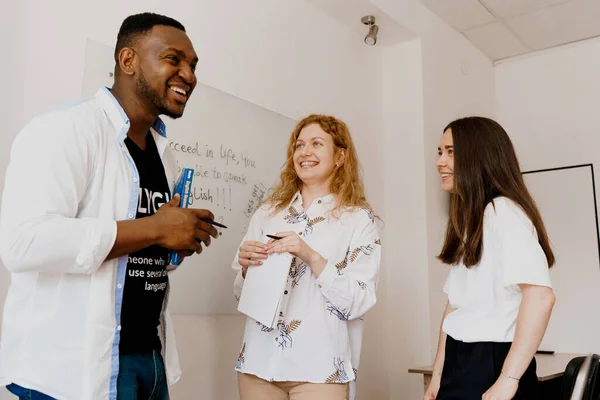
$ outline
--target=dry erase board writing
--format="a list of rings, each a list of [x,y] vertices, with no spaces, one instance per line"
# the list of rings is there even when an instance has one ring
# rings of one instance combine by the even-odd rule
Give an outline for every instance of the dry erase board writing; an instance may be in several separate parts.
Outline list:
[[[207,144],[203,145],[196,141],[195,143],[190,144],[175,142],[170,142],[169,146],[173,151],[181,153],[192,154],[200,158],[215,159],[215,150]],[[225,159],[225,165],[241,165],[246,168],[256,168],[256,161],[250,158],[250,156],[242,152],[238,153],[235,149],[226,147],[221,144],[217,154],[219,155],[221,159]]]
[[[187,105],[183,117],[175,120],[164,117],[170,147],[176,158],[179,169],[189,167],[195,170],[190,207],[210,209],[215,215],[215,220],[226,225],[228,229],[217,228],[223,234],[200,254],[186,259],[170,277],[171,283],[169,305],[172,313],[210,315],[236,313],[237,303],[233,295],[233,284],[234,274],[231,268],[232,261],[249,224],[249,220],[268,190],[277,180],[286,156],[287,142],[296,121],[220,91],[199,82]],[[102,85],[110,87],[113,81],[111,73],[114,68],[113,48],[89,39],[86,45],[85,65],[82,91],[84,95],[93,95]]]

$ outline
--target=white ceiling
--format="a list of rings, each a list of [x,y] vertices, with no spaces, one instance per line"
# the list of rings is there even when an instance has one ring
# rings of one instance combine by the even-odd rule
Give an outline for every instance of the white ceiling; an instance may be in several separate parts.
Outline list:
[[[420,0],[433,12],[464,35],[476,46],[495,61],[593,37],[600,36],[600,0]]]

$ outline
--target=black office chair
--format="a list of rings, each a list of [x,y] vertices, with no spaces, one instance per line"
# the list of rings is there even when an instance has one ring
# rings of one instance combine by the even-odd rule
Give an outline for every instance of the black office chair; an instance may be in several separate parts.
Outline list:
[[[585,383],[585,387],[581,400],[600,400],[600,356],[596,354],[592,354],[591,357],[589,369]],[[562,394],[562,400],[571,400],[578,376],[586,358],[586,356],[580,356],[572,359],[567,365],[563,376],[561,392]]]

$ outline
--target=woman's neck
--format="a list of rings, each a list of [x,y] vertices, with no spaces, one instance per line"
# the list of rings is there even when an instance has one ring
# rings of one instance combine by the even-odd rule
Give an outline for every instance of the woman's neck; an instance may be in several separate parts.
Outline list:
[[[315,185],[311,185],[303,184],[301,189],[301,193],[303,202],[302,206],[304,210],[308,209],[315,199],[326,196],[326,195],[330,194],[329,187],[329,182],[324,182],[326,183]]]

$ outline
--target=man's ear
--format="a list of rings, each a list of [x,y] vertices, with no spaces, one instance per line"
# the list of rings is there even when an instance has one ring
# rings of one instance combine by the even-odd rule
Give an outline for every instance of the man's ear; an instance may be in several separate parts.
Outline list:
[[[125,47],[118,53],[118,64],[120,69],[124,74],[129,75],[133,75],[135,71],[135,65],[137,61],[136,53],[132,48]]]

